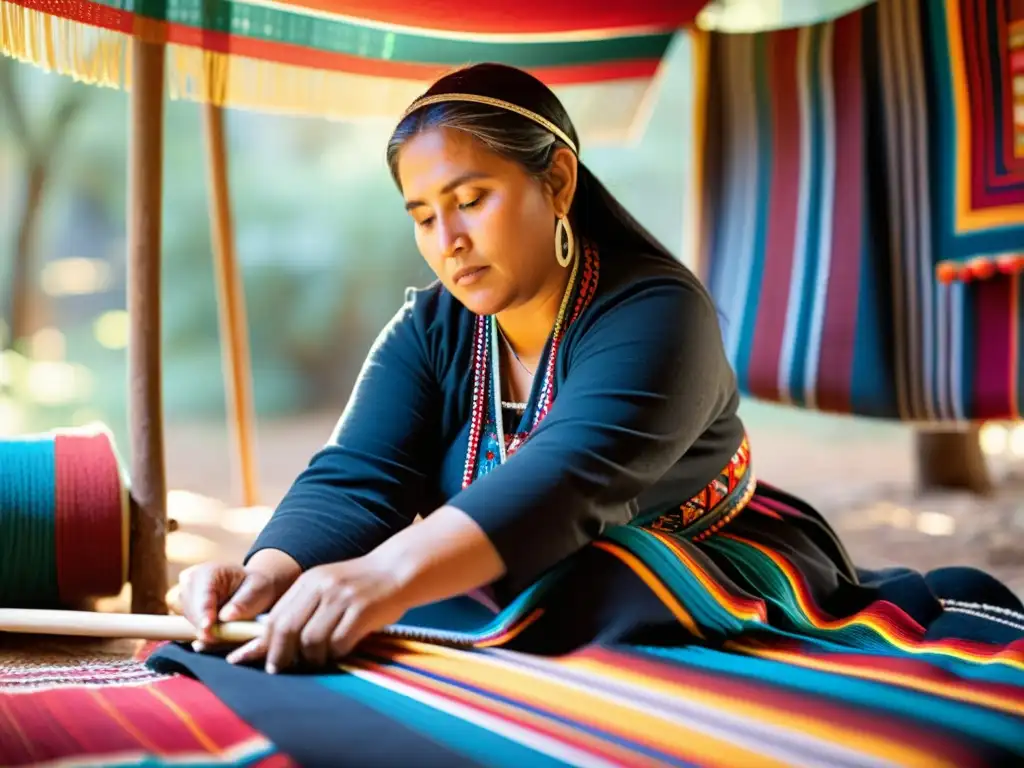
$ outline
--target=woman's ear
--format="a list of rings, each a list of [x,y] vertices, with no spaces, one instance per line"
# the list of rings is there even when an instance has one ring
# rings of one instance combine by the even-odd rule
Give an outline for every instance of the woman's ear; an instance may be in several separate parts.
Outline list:
[[[564,147],[556,150],[548,174],[548,184],[552,197],[552,201],[555,211],[558,216],[568,215],[574,196],[577,184],[578,160],[572,151]]]

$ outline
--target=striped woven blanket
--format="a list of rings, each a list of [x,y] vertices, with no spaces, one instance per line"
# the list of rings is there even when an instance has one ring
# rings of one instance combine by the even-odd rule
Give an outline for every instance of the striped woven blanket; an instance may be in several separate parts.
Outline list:
[[[142,663],[30,671],[0,668],[0,765],[500,766],[908,766],[960,768],[1024,764],[1024,605],[991,576],[969,568],[946,568],[923,574],[904,569],[873,572],[842,567],[845,554],[813,510],[763,482],[742,514],[716,535],[697,544],[672,534],[641,528],[616,528],[548,575],[500,612],[467,595],[415,610],[385,634],[374,636],[338,667],[271,675],[176,645],[164,645]]]

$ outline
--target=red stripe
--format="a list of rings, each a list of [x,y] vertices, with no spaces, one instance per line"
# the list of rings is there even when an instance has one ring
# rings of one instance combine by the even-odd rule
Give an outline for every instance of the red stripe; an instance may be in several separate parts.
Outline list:
[[[190,752],[220,756],[226,751],[246,743],[264,741],[261,736],[197,681],[181,676],[141,685],[94,688],[72,687],[0,696],[0,765],[18,765],[102,755],[110,757],[151,748],[158,757],[169,757]],[[254,764],[283,768],[294,764],[286,757],[276,755]],[[164,700],[169,700],[192,719],[186,723]]]
[[[581,30],[615,30],[642,27],[673,29],[691,24],[707,0],[605,0],[596,3],[589,0],[517,0],[513,2],[454,3],[448,0],[284,0],[288,5],[385,23],[425,29],[457,32],[529,34]]]
[[[1001,79],[1002,86],[1000,94],[1003,107],[1003,140],[1000,147],[1001,152],[1000,163],[1012,173],[996,178],[1000,186],[1005,186],[1007,182],[1016,186],[1024,183],[1024,158],[1017,156],[1015,148],[1016,139],[1015,116],[1015,97],[1013,91],[1013,83],[1016,73],[1024,70],[1024,51],[1018,56],[1009,48],[1010,34],[1009,26],[1013,18],[1008,18],[1009,6],[997,4],[999,46],[998,53],[1000,70],[1004,75]]]
[[[970,110],[968,118],[971,127],[970,158],[970,209],[975,210],[1024,203],[1024,177],[1019,173],[997,174],[997,157],[1011,158],[1008,168],[1015,170],[1023,165],[1014,158],[1013,145],[1012,102],[1005,65],[1008,47],[1008,28],[1002,4],[982,2],[975,0],[959,0],[962,8],[962,32],[966,81]],[[1003,100],[1004,125],[997,126],[994,108],[995,95],[989,72],[998,71],[1003,73],[1004,89],[999,95]],[[997,49],[993,52],[987,42],[990,4],[996,12]],[[1005,139],[1001,147],[995,146],[997,127],[1002,127]]]
[[[321,50],[299,45],[242,37],[139,18],[131,12],[108,7],[85,0],[77,0],[73,3],[55,3],[51,0],[17,0],[18,5],[89,26],[135,36],[149,42],[184,45],[236,56],[242,56],[325,72],[334,72],[402,80],[417,80],[428,83],[457,68],[449,65],[424,65],[420,63],[357,56]],[[528,72],[551,86],[577,85],[625,80],[653,78],[661,62],[659,58],[640,58],[620,61],[601,61],[564,67],[545,67],[527,68]]]
[[[772,117],[771,183],[768,203],[769,210],[764,263],[761,279],[761,287],[749,366],[749,388],[754,396],[774,400],[779,397],[779,369],[783,343],[796,236],[796,223],[800,190],[801,146],[810,138],[801,135],[800,117],[801,113],[797,81],[798,64],[797,57],[799,34],[796,30],[786,30],[766,37],[770,67],[769,73]]]
[[[62,601],[73,603],[80,598],[117,595],[123,586],[123,518],[121,492],[117,461],[107,435],[57,435],[55,439],[56,489],[56,561],[59,592]]]
[[[281,42],[260,40],[170,23],[140,19],[130,12],[114,9],[85,0],[77,0],[73,3],[56,3],[51,0],[16,0],[20,6],[87,25],[135,36],[153,43],[166,43],[200,48],[210,51],[329,72],[338,72],[376,77],[430,82],[457,67],[450,65],[423,64],[361,57]],[[527,68],[530,72],[550,86],[574,85],[632,79],[652,79],[661,63],[661,59],[637,59],[556,67]]]
[[[974,369],[973,414],[978,419],[994,418],[1001,419],[1012,411],[1013,397],[1007,385],[1013,381],[1011,367],[1013,357],[1011,324],[1018,319],[1011,314],[1011,277],[1001,276],[996,279],[977,281],[970,286],[975,293],[974,302],[976,313],[973,365]]]
[[[849,14],[835,22],[833,53],[833,90],[835,125],[834,164],[835,168],[831,248],[823,330],[816,386],[817,404],[823,411],[850,413],[854,357],[858,325],[858,310],[862,255],[864,164],[864,128],[863,79],[861,69],[862,14]]]

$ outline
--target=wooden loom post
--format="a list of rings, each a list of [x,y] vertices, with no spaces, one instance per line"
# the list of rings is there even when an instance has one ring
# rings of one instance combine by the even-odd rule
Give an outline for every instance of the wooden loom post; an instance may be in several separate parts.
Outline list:
[[[251,364],[243,284],[237,261],[232,220],[223,109],[208,101],[203,104],[204,125],[208,159],[208,182],[211,198],[211,231],[218,287],[218,304],[224,365],[225,393],[235,446],[236,468],[240,476],[244,506],[258,505],[258,485],[254,454],[255,432]]]
[[[162,396],[161,326],[161,280],[162,179],[165,63],[165,46],[132,37],[129,145],[127,233],[128,264],[127,307],[131,324],[128,351],[128,406],[131,440],[131,477],[135,516],[131,539],[130,574],[133,613],[167,613],[166,596],[168,581],[166,553],[167,501]]]

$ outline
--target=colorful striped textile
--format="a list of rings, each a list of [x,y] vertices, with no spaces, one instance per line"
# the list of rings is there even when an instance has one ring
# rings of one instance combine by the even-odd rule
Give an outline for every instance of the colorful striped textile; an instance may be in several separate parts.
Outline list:
[[[1003,257],[988,275],[999,284],[980,291],[1001,295],[1002,315],[976,298],[979,292],[937,280],[937,267],[953,245],[1006,236],[1005,245],[1024,242],[1024,208],[1011,229],[994,226],[959,241],[944,234],[956,217],[942,201],[952,150],[945,138],[949,124],[937,108],[941,74],[930,59],[956,46],[933,34],[938,17],[957,4],[922,4],[908,0],[891,0],[813,27],[750,35],[710,35],[704,183],[702,271],[723,316],[723,333],[743,392],[757,398],[812,409],[865,416],[931,422],[1019,418],[1021,305],[1016,299],[1016,262]],[[994,220],[995,207],[971,221]]]
[[[114,766],[250,766],[262,768],[288,768],[295,763],[224,705],[202,685],[185,677],[157,675],[141,662],[126,655],[47,650],[38,640],[14,644],[9,636],[0,642],[0,764],[7,767],[37,765]]]
[[[930,160],[935,170],[934,255],[944,280],[985,278],[998,270],[1024,271],[1024,145],[1015,135],[1024,123],[1024,114],[1013,114],[1021,96],[1014,96],[1014,87],[1021,89],[1024,67],[1024,3],[1019,0],[952,0],[939,4],[925,4],[927,52],[925,59],[926,80],[932,92],[928,110],[933,133],[930,139]]]
[[[1008,765],[1024,762],[1024,605],[1004,587],[981,572],[955,567],[922,575],[901,569],[874,573],[853,568],[823,520],[802,502],[763,484],[745,510],[716,535],[698,542],[670,533],[637,527],[617,528],[564,564],[543,591],[496,614],[467,597],[413,611],[388,635],[375,636],[336,670],[270,675],[175,645],[163,647],[148,660],[153,670],[196,678],[299,765],[550,766],[922,766],[927,768]]]
[[[703,3],[699,0],[656,0],[637,4],[619,1],[594,5],[575,0],[519,0],[513,3],[459,4],[402,0],[165,0],[0,0],[0,52],[92,83],[123,88],[128,74],[128,40],[132,37],[168,44],[168,81],[172,96],[243,108],[350,119],[394,118],[441,73],[472,62],[496,61],[527,69],[557,89],[586,141],[619,141],[644,124],[645,105],[662,59],[677,30],[690,23]]]

